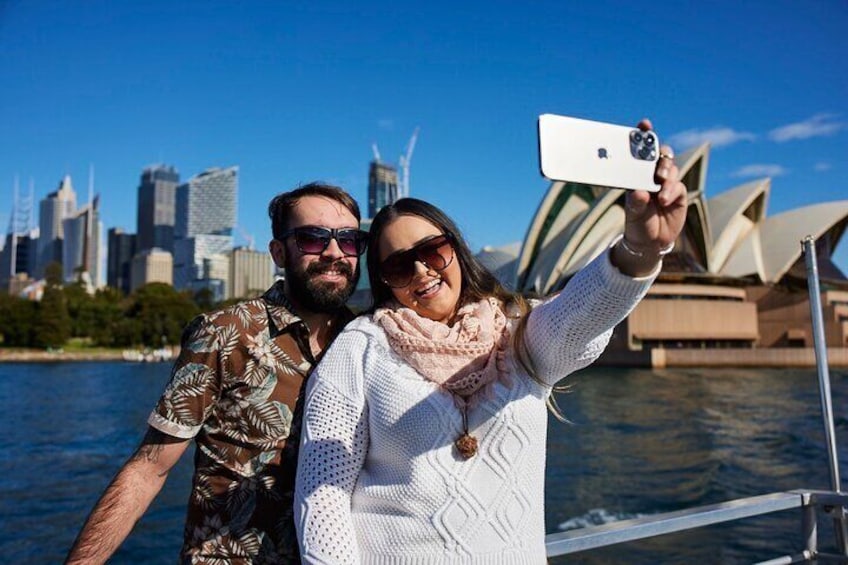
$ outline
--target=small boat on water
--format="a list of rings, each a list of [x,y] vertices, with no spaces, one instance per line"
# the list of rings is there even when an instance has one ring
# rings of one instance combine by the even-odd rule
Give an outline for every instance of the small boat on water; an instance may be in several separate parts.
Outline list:
[[[170,361],[173,357],[173,353],[170,347],[161,347],[163,348],[152,349],[146,348],[142,350],[136,349],[127,349],[122,352],[122,357],[124,361],[133,362],[163,362]]]
[[[762,561],[758,565],[772,565],[796,563],[848,563],[848,493],[842,492],[836,443],[827,358],[824,336],[821,300],[814,239],[809,236],[802,242],[805,254],[821,404],[832,490],[827,491],[803,489],[766,494],[678,511],[659,514],[546,535],[547,557],[561,556],[703,527],[796,508],[801,510],[799,548],[797,552]],[[822,517],[833,522],[836,552],[820,551],[818,521]]]

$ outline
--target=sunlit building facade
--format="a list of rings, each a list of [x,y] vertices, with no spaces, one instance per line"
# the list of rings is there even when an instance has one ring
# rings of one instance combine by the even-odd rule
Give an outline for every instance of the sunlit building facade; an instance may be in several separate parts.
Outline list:
[[[177,289],[194,288],[194,281],[207,278],[208,270],[206,260],[225,255],[233,248],[233,237],[229,235],[215,235],[199,234],[192,237],[179,239],[175,241],[173,284]],[[218,278],[223,280],[222,285],[223,291],[222,300],[226,295],[226,279],[228,274],[226,270],[224,275]]]
[[[225,298],[228,272],[210,279],[207,275],[209,260],[217,265],[219,256],[225,256],[233,247],[233,231],[236,224],[236,205],[238,186],[238,166],[226,168],[211,168],[191,178],[177,189],[175,240],[174,245],[174,286],[179,289],[213,288],[216,297]]]
[[[168,251],[156,248],[142,251],[133,256],[130,266],[130,277],[129,286],[131,291],[136,289],[146,284],[156,282],[168,284],[172,284],[173,262],[172,254]]]
[[[89,291],[98,288],[103,284],[101,279],[102,239],[102,224],[99,213],[99,199],[95,197],[92,202],[79,209],[72,217],[63,220],[64,241],[62,247],[62,256],[63,276],[65,281],[72,281],[83,280],[89,287]]]
[[[45,267],[52,262],[62,262],[62,245],[64,238],[63,221],[75,214],[77,205],[76,194],[73,188],[70,175],[66,175],[61,181],[57,190],[48,194],[39,204],[39,235],[36,254],[35,274],[36,278],[43,277]]]
[[[227,168],[211,168],[193,177],[177,188],[175,238],[188,238],[197,235],[232,235],[236,223],[238,180],[238,166]]]
[[[257,251],[249,248],[240,247],[232,250],[229,254],[229,282],[227,290],[227,298],[244,298],[258,296],[270,287],[274,283],[273,268],[273,262],[269,253]]]

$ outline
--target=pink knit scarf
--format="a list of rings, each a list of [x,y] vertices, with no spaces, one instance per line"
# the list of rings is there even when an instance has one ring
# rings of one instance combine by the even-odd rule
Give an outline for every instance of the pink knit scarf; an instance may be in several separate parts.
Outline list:
[[[409,308],[394,304],[389,307],[376,309],[373,321],[383,327],[393,350],[428,380],[436,383],[453,394],[459,405],[475,404],[481,394],[488,395],[494,382],[500,381],[507,385],[511,384],[504,360],[505,351],[509,341],[509,333],[506,329],[506,317],[498,301],[492,297],[460,307],[453,324],[449,325],[422,317]]]

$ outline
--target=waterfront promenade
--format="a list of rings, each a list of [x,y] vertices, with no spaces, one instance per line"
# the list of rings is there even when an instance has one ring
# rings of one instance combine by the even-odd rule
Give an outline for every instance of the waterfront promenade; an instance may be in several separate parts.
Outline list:
[[[93,348],[89,350],[83,349],[75,349],[70,351],[17,348],[4,349],[0,347],[0,362],[36,362],[40,363],[51,362],[80,362],[101,361],[105,362],[126,360],[125,354],[126,350],[118,349]],[[174,359],[179,352],[179,348],[175,346],[171,350],[171,355],[170,359]]]

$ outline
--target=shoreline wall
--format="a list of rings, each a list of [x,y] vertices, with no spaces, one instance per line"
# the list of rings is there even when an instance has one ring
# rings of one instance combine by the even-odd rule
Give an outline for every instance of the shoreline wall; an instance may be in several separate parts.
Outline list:
[[[816,368],[815,348],[784,348],[752,349],[748,348],[678,349],[655,348],[648,351],[612,351],[608,349],[598,361],[597,365],[608,366],[659,368],[673,367],[780,368]],[[848,348],[827,348],[828,367],[848,367]]]

